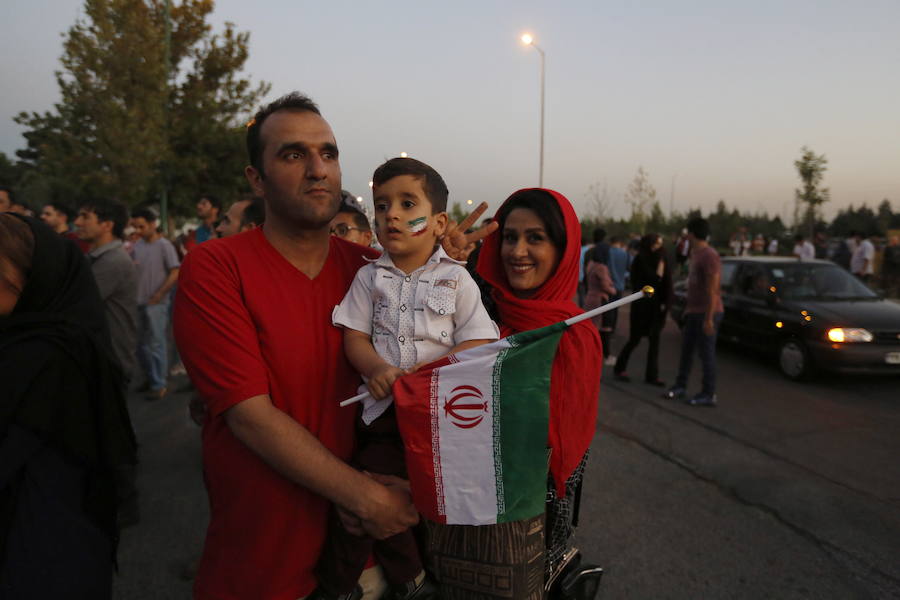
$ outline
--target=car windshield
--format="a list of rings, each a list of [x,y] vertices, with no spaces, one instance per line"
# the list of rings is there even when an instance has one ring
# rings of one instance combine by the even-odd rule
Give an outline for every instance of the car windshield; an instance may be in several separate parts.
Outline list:
[[[780,296],[785,299],[809,299],[832,300],[865,299],[878,299],[877,295],[857,279],[841,268],[836,265],[826,264],[808,264],[798,263],[794,264],[779,265],[772,268],[773,282],[777,289]]]

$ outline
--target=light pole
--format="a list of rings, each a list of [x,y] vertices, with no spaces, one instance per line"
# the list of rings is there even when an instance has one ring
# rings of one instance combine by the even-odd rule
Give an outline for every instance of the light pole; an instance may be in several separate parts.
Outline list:
[[[540,93],[540,150],[539,187],[543,187],[544,146],[544,121],[545,73],[545,52],[535,43],[532,34],[525,33],[520,38],[523,43],[533,47],[539,52],[541,60]]]

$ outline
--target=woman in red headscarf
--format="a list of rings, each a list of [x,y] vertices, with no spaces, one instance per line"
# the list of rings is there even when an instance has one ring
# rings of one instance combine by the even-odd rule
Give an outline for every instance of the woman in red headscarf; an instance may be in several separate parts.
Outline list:
[[[581,229],[573,208],[565,197],[554,191],[534,188],[517,191],[506,200],[494,217],[500,228],[485,239],[479,252],[477,272],[491,288],[492,311],[504,336],[553,324],[584,312],[572,301],[576,294],[579,268]],[[601,341],[596,327],[588,320],[567,328],[561,339],[551,370],[549,432],[549,496],[546,519],[545,561],[539,565],[547,573],[553,573],[560,567],[573,527],[573,510],[587,452],[595,431],[602,360]],[[474,563],[478,554],[484,560],[494,546],[532,547],[529,532],[541,526],[531,523],[507,523],[494,526],[467,528],[468,541],[462,543],[449,539],[441,542],[459,549],[467,544],[474,547],[472,558]],[[515,589],[515,598],[540,598],[543,590]],[[449,592],[447,583],[437,572],[443,592],[447,598],[468,597],[464,589],[459,596]],[[496,597],[483,589],[478,598]],[[535,557],[517,557],[531,562],[526,570],[536,561]],[[461,556],[457,553],[454,564],[459,565]]]

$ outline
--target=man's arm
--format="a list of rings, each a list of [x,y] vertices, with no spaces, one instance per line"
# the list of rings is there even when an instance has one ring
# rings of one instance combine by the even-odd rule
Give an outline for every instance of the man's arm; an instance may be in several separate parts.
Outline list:
[[[264,461],[287,479],[324,497],[359,517],[366,532],[379,540],[397,534],[418,522],[418,515],[407,494],[397,487],[387,487],[351,467],[336,457],[308,430],[272,404],[268,395],[259,395],[243,401],[226,410],[222,415],[233,434]]]
[[[353,367],[361,374],[367,378],[367,386],[371,395],[377,400],[383,399],[391,394],[393,382],[399,377],[407,373],[406,371],[390,364],[377,354],[368,334],[349,328],[344,328],[344,346],[347,357]]]
[[[716,305],[716,300],[720,285],[720,267],[718,263],[711,270],[708,285],[708,294],[709,300],[705,316],[704,325],[704,333],[711,336],[714,332],[714,317]]]
[[[170,291],[177,281],[180,268],[176,267],[170,270],[164,282],[148,300],[148,304],[152,305],[160,303],[167,293]]]

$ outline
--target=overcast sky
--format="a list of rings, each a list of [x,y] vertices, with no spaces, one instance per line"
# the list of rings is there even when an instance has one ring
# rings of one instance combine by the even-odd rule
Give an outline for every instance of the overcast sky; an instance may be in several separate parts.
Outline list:
[[[273,84],[270,99],[297,88],[315,98],[335,131],[342,154],[344,187],[370,200],[367,182],[378,163],[403,151],[434,166],[447,179],[452,201],[487,200],[494,208],[515,189],[538,184],[540,57],[517,40],[528,29],[546,53],[546,130],[544,183],[568,196],[585,216],[590,212],[589,186],[605,187],[618,215],[627,214],[621,198],[639,165],[647,171],[664,210],[712,209],[720,198],[745,210],[789,214],[798,180],[792,164],[805,144],[830,160],[825,182],[833,192],[827,216],[850,203],[875,205],[887,196],[900,211],[900,3],[896,0],[809,0],[593,2],[376,2],[276,0],[218,0],[212,20],[217,28],[227,20],[251,33],[247,75]],[[79,15],[81,3],[75,0],[7,0],[0,8],[0,59],[4,83],[0,104],[0,150],[10,155],[25,143],[12,117],[21,110],[48,110],[59,97],[53,74],[59,67],[61,36]]]

